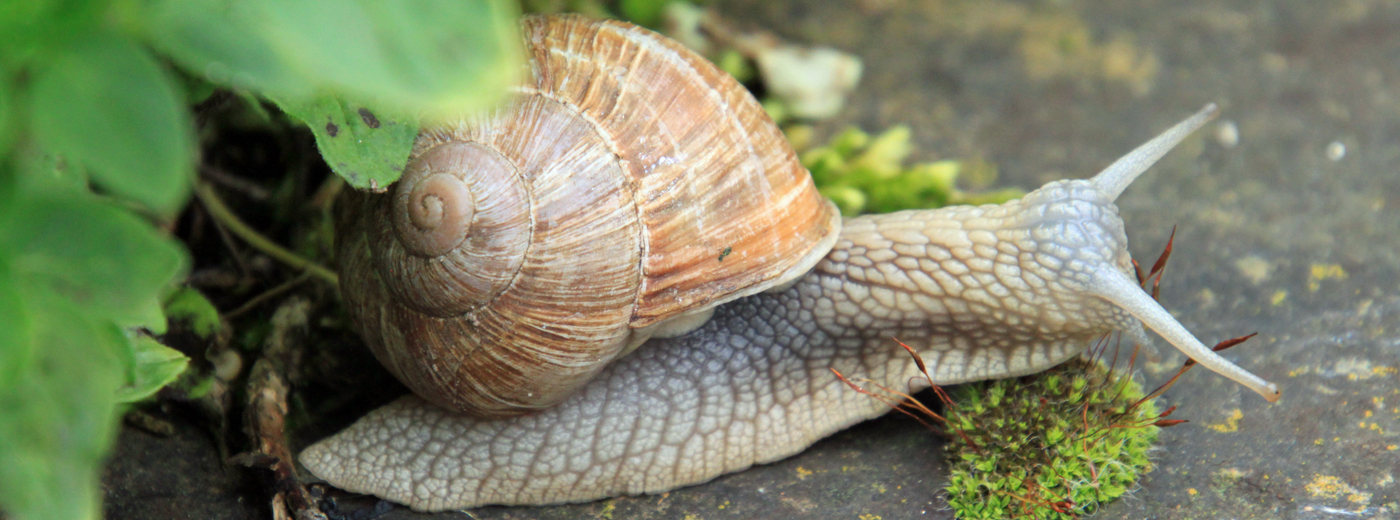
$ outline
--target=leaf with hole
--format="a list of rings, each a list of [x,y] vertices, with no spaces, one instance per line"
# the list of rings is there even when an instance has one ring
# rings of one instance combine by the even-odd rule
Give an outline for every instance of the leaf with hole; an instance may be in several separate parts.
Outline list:
[[[290,101],[278,101],[283,110],[308,124],[313,133],[322,156],[335,172],[353,186],[360,189],[382,189],[397,180],[401,175],[418,132],[416,121],[391,116],[331,95],[323,95],[306,102]]]

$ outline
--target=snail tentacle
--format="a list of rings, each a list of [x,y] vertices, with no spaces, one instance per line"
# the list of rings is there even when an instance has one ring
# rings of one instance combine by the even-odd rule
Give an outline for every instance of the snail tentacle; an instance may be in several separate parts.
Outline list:
[[[1269,402],[1276,402],[1281,394],[1276,384],[1270,383],[1227,360],[1211,350],[1196,338],[1138,285],[1121,272],[1114,270],[1097,272],[1091,287],[1093,293],[1108,300],[1133,315],[1186,355],[1210,370],[1237,382],[1262,396]]]
[[[1219,115],[1219,107],[1214,103],[1208,103],[1199,111],[1116,161],[1091,179],[1110,200],[1114,200],[1138,177],[1169,151],[1191,134]]]

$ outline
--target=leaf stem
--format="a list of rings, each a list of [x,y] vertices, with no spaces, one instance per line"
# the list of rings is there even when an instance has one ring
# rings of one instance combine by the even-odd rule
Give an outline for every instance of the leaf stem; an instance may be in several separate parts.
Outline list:
[[[286,249],[260,234],[238,218],[217,195],[209,183],[197,181],[194,187],[195,193],[215,220],[256,249],[294,268],[303,270],[308,274],[324,280],[338,288],[338,275],[329,269]]]

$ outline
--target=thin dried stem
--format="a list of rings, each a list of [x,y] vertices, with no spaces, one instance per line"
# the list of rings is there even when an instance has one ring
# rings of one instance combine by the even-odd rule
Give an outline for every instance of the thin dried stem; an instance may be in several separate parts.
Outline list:
[[[211,216],[222,225],[256,249],[296,269],[300,269],[311,275],[326,281],[338,288],[338,277],[335,272],[310,260],[295,254],[260,234],[238,218],[218,196],[210,185],[202,181],[196,181],[194,188],[195,193]]]

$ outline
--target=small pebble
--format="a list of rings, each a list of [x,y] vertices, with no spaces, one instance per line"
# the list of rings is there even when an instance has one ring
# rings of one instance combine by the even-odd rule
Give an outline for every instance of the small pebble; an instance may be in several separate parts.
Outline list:
[[[1226,149],[1234,148],[1239,142],[1239,131],[1236,124],[1231,120],[1225,120],[1218,124],[1216,129],[1215,136],[1218,142]]]
[[[1346,156],[1346,148],[1344,144],[1339,141],[1332,141],[1326,148],[1326,155],[1328,159],[1335,162],[1340,160]]]

